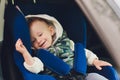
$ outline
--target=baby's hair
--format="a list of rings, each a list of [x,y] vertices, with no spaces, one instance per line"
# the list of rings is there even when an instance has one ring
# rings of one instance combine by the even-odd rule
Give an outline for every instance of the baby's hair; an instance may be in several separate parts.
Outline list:
[[[29,26],[31,26],[33,22],[38,21],[42,21],[46,23],[47,25],[55,27],[54,26],[54,25],[52,21],[44,19],[45,18],[35,17],[30,17],[25,19],[27,20]]]

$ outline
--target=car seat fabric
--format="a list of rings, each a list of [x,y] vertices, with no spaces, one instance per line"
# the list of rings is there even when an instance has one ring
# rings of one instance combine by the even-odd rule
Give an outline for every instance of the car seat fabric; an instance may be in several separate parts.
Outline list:
[[[83,45],[80,43],[76,43],[75,46],[74,59],[73,68],[75,71],[84,75],[86,75],[87,67],[87,62],[85,54],[85,51]]]

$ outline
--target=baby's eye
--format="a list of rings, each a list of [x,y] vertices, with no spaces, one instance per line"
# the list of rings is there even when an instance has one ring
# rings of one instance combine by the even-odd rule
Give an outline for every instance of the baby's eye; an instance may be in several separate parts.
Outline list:
[[[38,36],[40,36],[38,37],[42,36],[42,34],[41,32]]]
[[[35,43],[35,40],[30,41],[33,43],[31,44]]]

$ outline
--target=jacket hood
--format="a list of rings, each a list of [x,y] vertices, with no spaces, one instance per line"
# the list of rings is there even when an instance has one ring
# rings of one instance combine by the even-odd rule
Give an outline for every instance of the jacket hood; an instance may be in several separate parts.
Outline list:
[[[62,26],[58,21],[57,19],[53,17],[46,14],[38,14],[36,15],[29,15],[25,16],[25,18],[29,18],[34,17],[42,18],[50,21],[53,22],[53,23],[55,27],[56,36],[54,37],[56,37],[53,43],[54,44],[58,39],[58,38],[62,36],[63,30]]]

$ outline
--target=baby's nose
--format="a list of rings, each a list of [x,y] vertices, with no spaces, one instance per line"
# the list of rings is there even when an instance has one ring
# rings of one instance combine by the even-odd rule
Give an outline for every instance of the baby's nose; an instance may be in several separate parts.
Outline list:
[[[42,40],[43,39],[37,38],[37,42],[40,43]]]

